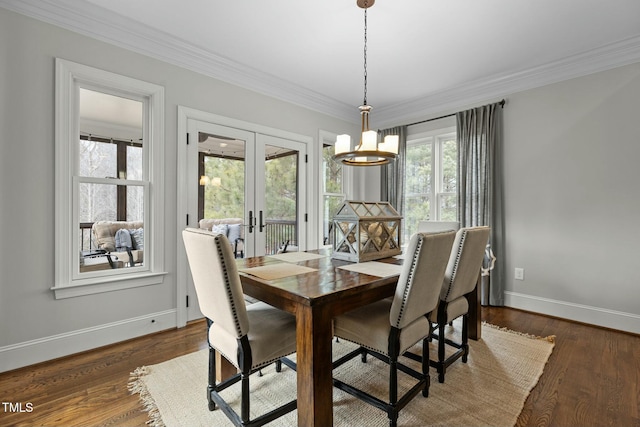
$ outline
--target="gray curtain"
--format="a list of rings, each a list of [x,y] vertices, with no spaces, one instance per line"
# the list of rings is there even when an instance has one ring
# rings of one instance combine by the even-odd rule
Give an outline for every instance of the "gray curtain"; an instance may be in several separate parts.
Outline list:
[[[386,165],[381,166],[381,181],[380,186],[381,190],[380,201],[387,201],[402,215],[404,199],[404,176],[406,160],[406,142],[407,126],[400,126],[392,128],[386,129],[379,131],[379,135],[382,139],[387,135],[399,135],[398,154],[398,159]]]
[[[491,226],[490,247],[496,258],[494,268],[482,284],[481,292],[483,306],[488,304],[498,306],[504,305],[505,256],[504,249],[504,226],[502,140],[502,103],[496,103],[457,113],[458,163],[458,218],[462,227],[483,226]]]

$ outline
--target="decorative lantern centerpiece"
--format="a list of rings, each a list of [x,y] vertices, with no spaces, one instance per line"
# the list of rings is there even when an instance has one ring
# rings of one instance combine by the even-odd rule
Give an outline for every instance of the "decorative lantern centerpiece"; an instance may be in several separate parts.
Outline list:
[[[364,262],[394,256],[401,253],[400,238],[401,222],[402,218],[396,210],[387,202],[345,201],[338,211],[333,220],[334,244],[332,258],[340,259],[355,262]]]

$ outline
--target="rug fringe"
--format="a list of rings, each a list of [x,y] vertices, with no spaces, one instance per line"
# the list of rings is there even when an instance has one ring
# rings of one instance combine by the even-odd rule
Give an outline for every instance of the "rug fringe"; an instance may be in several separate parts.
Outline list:
[[[533,339],[544,340],[549,342],[555,344],[556,335],[552,335],[545,337],[538,336],[526,333],[511,330],[505,327],[502,327],[488,323],[482,322],[483,327],[487,327],[514,334],[526,337]]]
[[[135,369],[130,375],[129,382],[127,386],[130,394],[139,394],[140,399],[145,411],[148,413],[149,419],[145,424],[155,427],[167,427],[162,419],[158,408],[155,401],[144,382],[142,378],[151,372],[150,368],[146,366],[142,366]]]

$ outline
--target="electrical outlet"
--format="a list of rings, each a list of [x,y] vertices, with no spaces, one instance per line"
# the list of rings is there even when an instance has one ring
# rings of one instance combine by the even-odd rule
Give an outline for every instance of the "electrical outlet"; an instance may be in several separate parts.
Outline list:
[[[522,268],[515,268],[515,279],[518,280],[524,280],[524,269]]]

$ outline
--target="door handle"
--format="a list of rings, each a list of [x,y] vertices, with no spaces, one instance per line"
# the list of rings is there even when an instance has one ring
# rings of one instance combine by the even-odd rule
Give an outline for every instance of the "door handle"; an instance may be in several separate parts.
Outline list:
[[[259,227],[259,231],[262,232],[264,231],[265,225],[263,221],[263,210],[259,211],[259,223],[260,221]]]
[[[248,232],[251,233],[253,232],[254,224],[254,222],[253,211],[249,211],[249,223],[248,228],[249,226]]]

